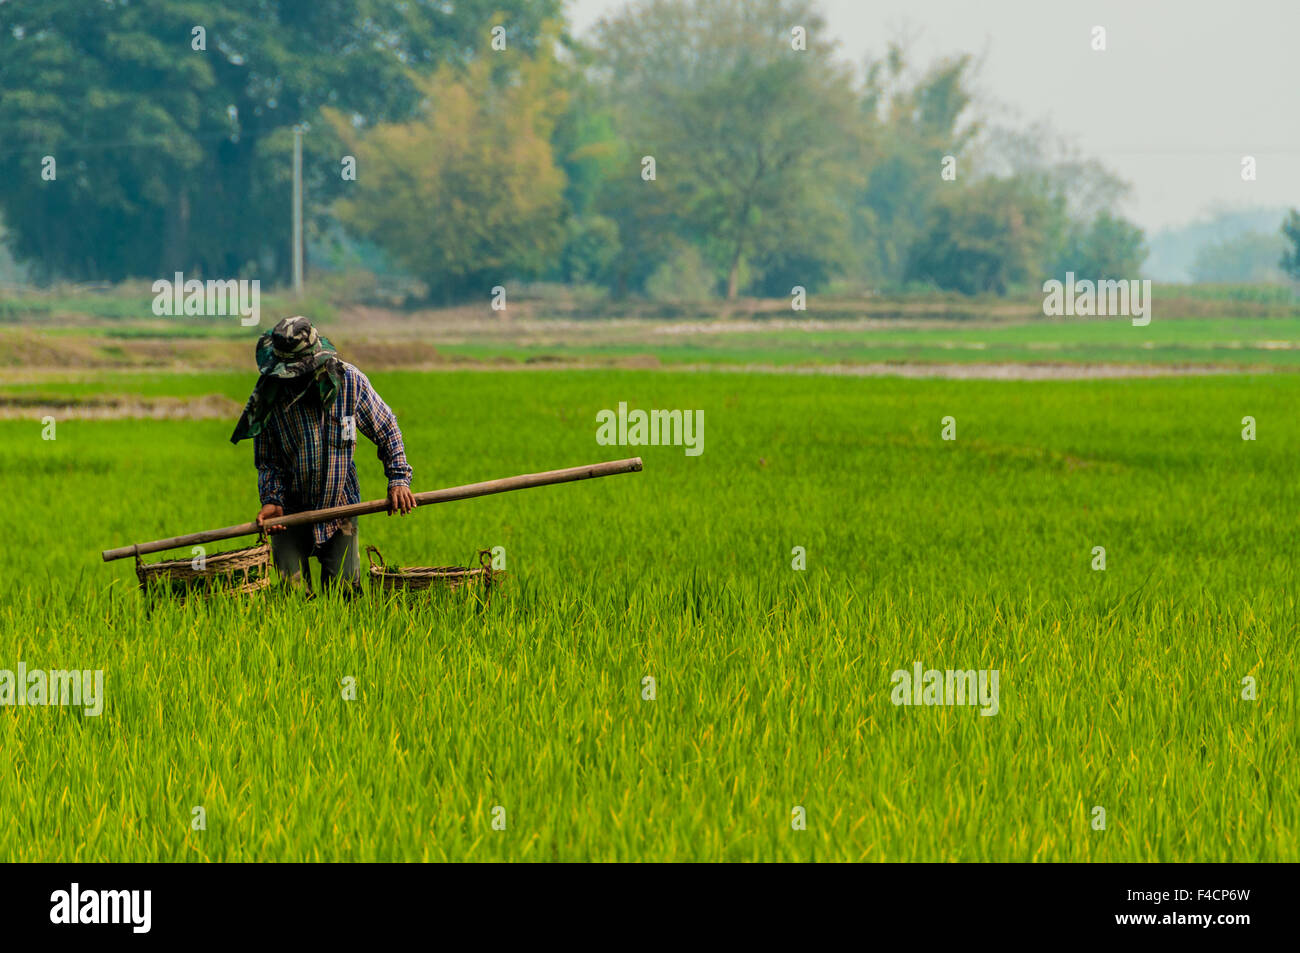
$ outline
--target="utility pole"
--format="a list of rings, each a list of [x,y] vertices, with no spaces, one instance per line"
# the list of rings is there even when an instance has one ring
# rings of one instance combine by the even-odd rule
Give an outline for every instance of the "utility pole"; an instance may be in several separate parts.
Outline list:
[[[301,296],[303,291],[303,262],[302,183],[302,134],[303,128],[300,124],[294,126],[292,222],[292,269],[293,291],[296,296]]]

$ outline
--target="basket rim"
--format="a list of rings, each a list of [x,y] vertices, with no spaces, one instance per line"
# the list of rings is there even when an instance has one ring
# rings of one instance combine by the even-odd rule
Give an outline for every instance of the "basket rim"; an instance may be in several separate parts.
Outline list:
[[[205,555],[203,569],[194,569],[192,558],[166,559],[151,563],[144,562],[137,555],[136,562],[136,575],[143,580],[166,576],[176,579],[199,579],[269,568],[271,552],[269,542],[263,542],[247,547]]]
[[[372,566],[368,569],[371,577],[387,577],[392,578],[415,577],[435,577],[458,578],[473,576],[482,576],[490,572],[494,575],[505,575],[504,571],[492,571],[479,567],[406,567],[395,569],[391,567],[380,568]]]
[[[486,558],[490,555],[490,550],[479,550],[478,554],[480,562],[479,566],[427,566],[397,567],[388,565],[377,547],[372,544],[366,547],[369,575],[372,579],[385,580],[443,579],[456,580],[482,576],[490,581],[496,575],[505,575],[504,570],[494,571]]]

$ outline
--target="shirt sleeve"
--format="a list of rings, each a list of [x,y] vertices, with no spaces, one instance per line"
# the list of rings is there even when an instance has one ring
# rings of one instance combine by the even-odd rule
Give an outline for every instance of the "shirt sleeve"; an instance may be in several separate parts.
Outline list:
[[[357,372],[356,428],[377,446],[379,459],[383,465],[390,487],[395,485],[410,486],[413,469],[407,463],[402,435],[394,413],[376,392],[364,374]]]
[[[258,488],[261,505],[271,504],[280,506],[284,506],[284,478],[278,467],[271,436],[264,430],[254,437],[254,460],[258,473]]]

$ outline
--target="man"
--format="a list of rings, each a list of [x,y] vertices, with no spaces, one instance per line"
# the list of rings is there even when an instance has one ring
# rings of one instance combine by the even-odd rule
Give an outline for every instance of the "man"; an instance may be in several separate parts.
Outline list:
[[[315,556],[319,560],[322,591],[341,581],[348,594],[360,587],[360,566],[355,518],[286,528],[274,521],[286,514],[361,502],[353,453],[358,432],[375,443],[387,477],[389,511],[404,515],[417,505],[410,488],[411,474],[396,417],[357,368],[339,359],[332,344],[320,335],[304,316],[287,317],[259,338],[255,352],[260,376],[233,434],[232,444],[252,436],[261,507],[256,523],[272,534],[272,557],[282,580],[312,592],[309,558]]]

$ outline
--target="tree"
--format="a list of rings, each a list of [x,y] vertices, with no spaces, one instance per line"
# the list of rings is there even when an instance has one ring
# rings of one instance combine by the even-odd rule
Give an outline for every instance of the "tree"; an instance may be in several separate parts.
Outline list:
[[[338,204],[338,216],[352,231],[375,242],[406,268],[427,282],[431,293],[446,300],[472,292],[483,292],[507,280],[534,277],[550,267],[561,246],[564,176],[555,163],[550,140],[565,97],[556,82],[554,58],[540,51],[535,58],[519,61],[512,81],[502,84],[494,79],[491,57],[482,57],[462,69],[444,65],[430,79],[416,81],[425,95],[421,114],[410,122],[381,124],[359,133],[341,113],[326,111],[333,130],[354,150],[365,175],[358,178],[355,193]]]
[[[629,255],[638,254],[651,195],[679,235],[697,246],[725,279],[728,299],[738,296],[745,264],[782,250],[835,256],[847,245],[847,213],[835,194],[855,178],[855,98],[849,71],[832,59],[833,46],[822,19],[806,0],[644,0],[598,25],[598,83],[608,90],[619,133],[628,141],[626,181],[617,191],[629,204],[606,213],[630,227],[621,243]],[[656,167],[653,182],[640,178],[643,156],[652,156]],[[806,29],[807,50],[792,48],[792,28]]]
[[[1191,280],[1200,283],[1279,283],[1285,278],[1279,267],[1279,259],[1286,259],[1286,243],[1283,235],[1251,231],[1221,241],[1204,244],[1197,252],[1191,266]]]
[[[1085,158],[1074,144],[1060,137],[1049,125],[1039,122],[1022,129],[1000,126],[987,129],[978,146],[976,164],[981,172],[1016,180],[1023,190],[1036,196],[1046,208],[1042,267],[1048,276],[1063,279],[1067,271],[1096,280],[1133,277],[1142,267],[1147,257],[1144,232],[1119,214],[1117,208],[1130,191],[1130,186],[1095,159]]]
[[[1284,249],[1280,264],[1284,272],[1295,280],[1300,281],[1300,210],[1292,209],[1282,227],[1283,236],[1290,242],[1290,249]]]
[[[1040,275],[1045,232],[1050,210],[1045,200],[1014,179],[989,178],[944,194],[933,206],[921,237],[912,250],[906,279],[971,294],[986,293],[1005,294],[1011,287]]]
[[[859,251],[861,272],[880,283],[893,284],[903,281],[911,248],[924,228],[932,205],[944,192],[959,188],[969,173],[964,156],[979,127],[965,120],[972,96],[968,88],[973,64],[968,56],[939,62],[908,86],[907,52],[897,44],[891,46],[884,59],[868,65],[861,120],[870,138],[866,183],[855,203],[854,242]],[[955,161],[956,181],[940,177],[944,160],[950,156]]]
[[[621,249],[618,222],[601,211],[600,203],[624,158],[624,149],[618,138],[610,111],[601,100],[600,92],[588,81],[586,72],[592,61],[592,51],[576,43],[569,44],[575,67],[561,72],[566,107],[558,118],[552,140],[557,162],[565,177],[564,205],[565,221],[564,246],[558,259],[548,273],[549,279],[576,284],[596,283],[612,285],[615,281],[615,268]]]
[[[1061,279],[1067,271],[1093,280],[1126,279],[1136,277],[1147,255],[1144,233],[1141,228],[1107,210],[1103,210],[1089,222],[1069,222],[1066,244],[1051,273]]]
[[[248,273],[273,278],[287,273],[290,217],[289,158],[293,125],[314,121],[321,106],[330,105],[365,123],[407,115],[419,99],[410,71],[442,62],[462,62],[481,48],[493,22],[505,21],[511,49],[527,50],[560,7],[559,0],[464,0],[453,5],[434,0],[232,0],[199,8],[186,0],[115,3],[44,0],[38,4],[5,4],[0,43],[0,210],[9,224],[12,248],[49,275],[111,279],[184,271],[212,276]],[[314,133],[305,140],[307,194],[322,200],[342,192],[337,140]],[[56,160],[56,180],[40,178],[42,156]]]

